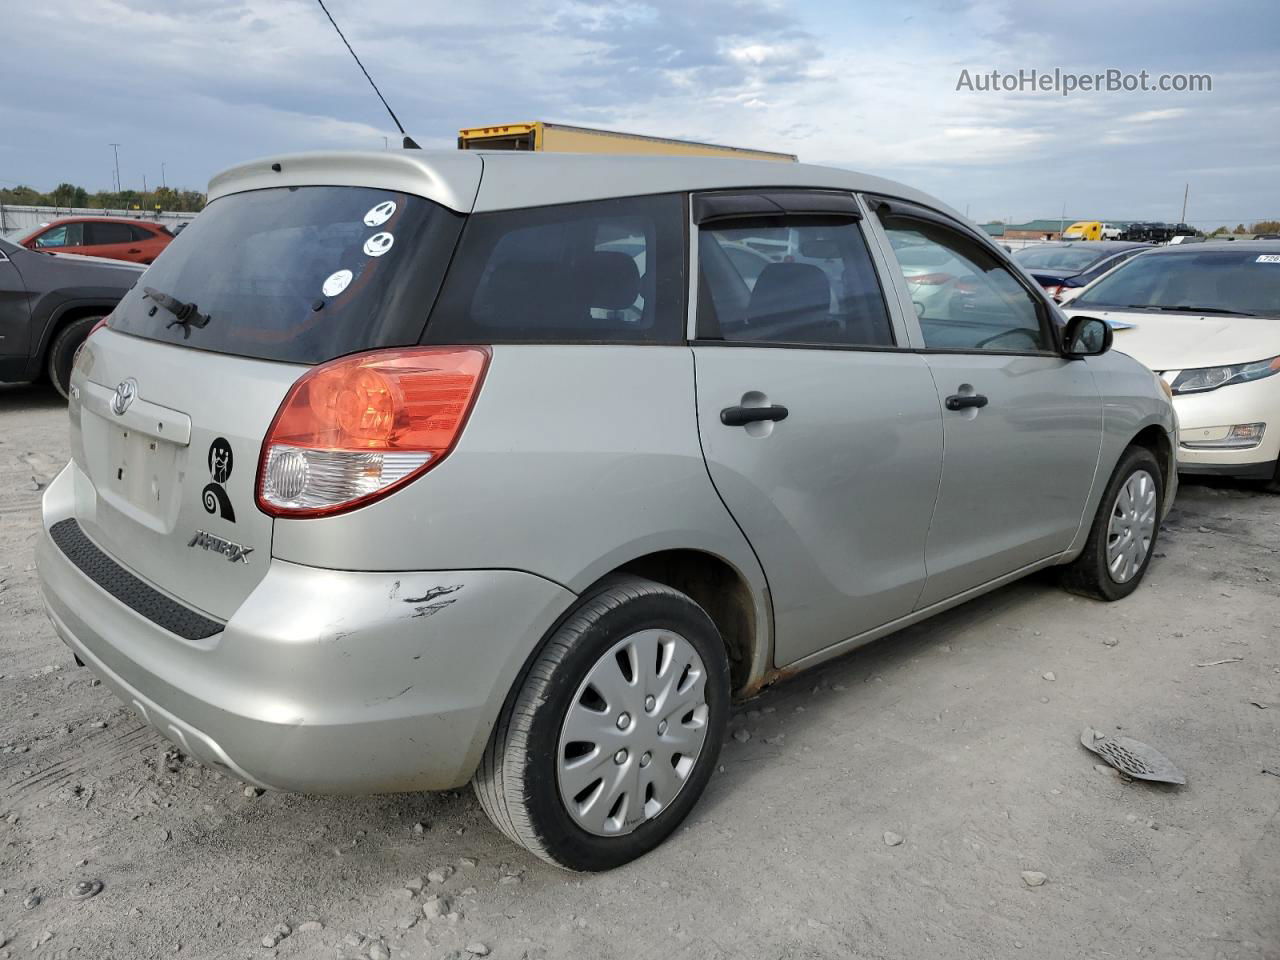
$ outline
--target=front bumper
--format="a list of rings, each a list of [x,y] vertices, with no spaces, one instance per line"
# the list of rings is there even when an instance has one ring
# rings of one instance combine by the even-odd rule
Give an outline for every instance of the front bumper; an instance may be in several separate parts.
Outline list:
[[[518,571],[354,572],[327,570],[274,560],[262,581],[216,636],[189,641],[161,627],[106,592],[69,560],[50,537],[47,529],[73,512],[69,478],[65,470],[47,490],[36,557],[46,609],[61,639],[140,717],[197,759],[259,786],[303,792],[366,793],[454,788],[470,780],[503,703],[531,651],[575,598],[570,591],[538,576]]]
[[[1187,474],[1208,474],[1259,479],[1267,479],[1274,475],[1280,454],[1280,376],[1248,383],[1236,384],[1199,394],[1180,394],[1173,399],[1178,414],[1180,442],[1177,454],[1178,470]],[[1261,442],[1256,446],[1244,448],[1187,447],[1186,441],[1212,442],[1215,437],[1225,436],[1226,429],[1235,424],[1264,423],[1266,427]]]

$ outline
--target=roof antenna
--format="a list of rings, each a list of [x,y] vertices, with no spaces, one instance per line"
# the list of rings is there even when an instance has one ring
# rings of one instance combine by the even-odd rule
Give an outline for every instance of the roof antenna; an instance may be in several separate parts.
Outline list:
[[[420,147],[411,137],[406,134],[405,130],[356,54],[322,0],[316,0],[330,22],[375,92],[403,137],[403,149],[420,149]]]

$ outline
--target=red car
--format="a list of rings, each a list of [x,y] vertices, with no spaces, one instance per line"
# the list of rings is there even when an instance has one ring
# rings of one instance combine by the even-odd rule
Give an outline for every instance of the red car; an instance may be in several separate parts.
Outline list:
[[[100,217],[77,217],[60,219],[33,229],[16,241],[29,249],[51,252],[68,253],[150,264],[173,239],[173,235],[162,224],[124,218]]]

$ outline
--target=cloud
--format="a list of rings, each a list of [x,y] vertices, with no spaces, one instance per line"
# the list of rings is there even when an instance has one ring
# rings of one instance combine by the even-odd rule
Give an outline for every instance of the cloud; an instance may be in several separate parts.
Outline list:
[[[326,1],[410,133],[424,145],[450,149],[459,126],[540,119],[782,150],[907,181],[974,215],[1029,218],[1059,211],[1064,201],[1081,215],[1169,219],[1169,201],[1190,178],[1208,217],[1274,216],[1280,175],[1280,111],[1273,94],[1280,77],[1272,42],[1280,13],[1246,2],[1157,4],[1153,1],[1076,0],[1066,7],[1002,0],[970,0],[952,6],[913,0],[891,7],[768,0],[531,0],[527,2],[416,0]],[[0,178],[48,187],[63,179],[95,187],[111,182],[111,142],[121,142],[121,173],[129,184],[155,180],[164,161],[169,182],[199,187],[218,169],[256,155],[320,147],[380,149],[395,128],[313,0],[44,0],[16,5],[5,13],[7,68],[0,123],[13,132],[0,155]],[[1117,69],[1213,73],[1212,93],[957,93],[958,73],[1056,67],[1080,73]]]
[[[1146,124],[1158,121],[1174,119],[1185,116],[1188,111],[1184,108],[1167,108],[1165,109],[1143,111],[1123,116],[1119,118],[1121,122]]]

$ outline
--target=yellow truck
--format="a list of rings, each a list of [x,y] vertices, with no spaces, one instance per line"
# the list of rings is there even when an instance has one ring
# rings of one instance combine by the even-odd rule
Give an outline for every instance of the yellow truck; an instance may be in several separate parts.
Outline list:
[[[1097,221],[1080,221],[1072,224],[1062,234],[1062,240],[1083,240],[1090,241],[1119,239],[1123,231],[1119,226],[1110,223]]]
[[[465,150],[503,150],[644,155],[717,156],[755,159],[782,162],[797,162],[797,156],[792,154],[657,137],[535,121],[531,122],[466,128],[459,130],[458,147]]]

